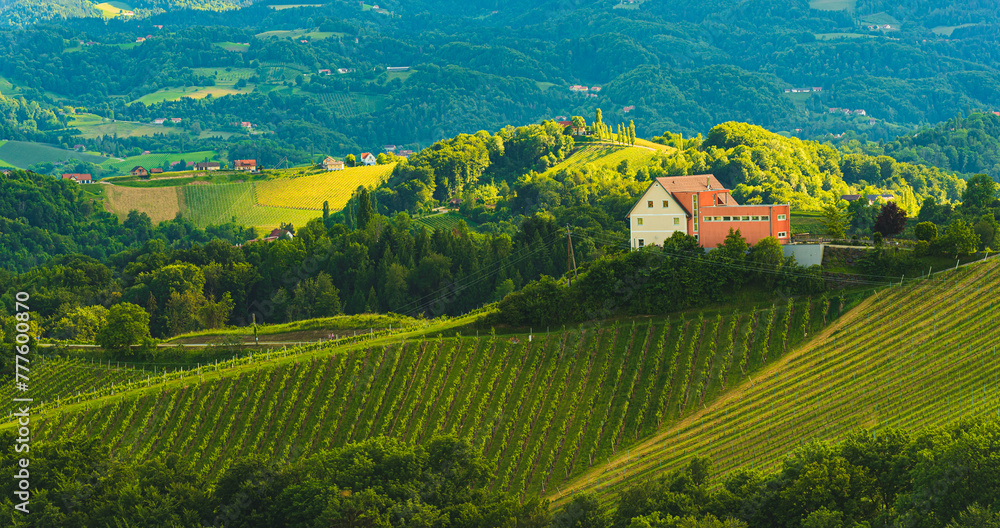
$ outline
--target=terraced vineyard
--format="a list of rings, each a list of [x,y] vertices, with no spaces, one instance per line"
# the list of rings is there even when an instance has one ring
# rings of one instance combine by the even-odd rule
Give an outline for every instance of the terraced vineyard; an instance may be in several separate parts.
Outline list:
[[[597,492],[608,502],[623,487],[681,466],[692,453],[710,457],[716,475],[723,476],[741,466],[773,469],[791,449],[811,439],[836,441],[858,427],[877,429],[888,426],[913,429],[950,423],[965,416],[994,415],[1000,411],[1000,372],[997,333],[1000,302],[1000,259],[938,275],[935,279],[887,289],[871,297],[816,338],[721,397],[715,403],[673,425],[552,494],[557,503],[584,489]]]
[[[123,385],[145,379],[147,375],[155,374],[152,370],[148,373],[144,370],[121,366],[114,362],[97,362],[90,360],[49,358],[43,359],[36,358],[32,363],[31,374],[31,389],[35,407],[45,404],[54,404],[57,400],[80,394],[99,394],[112,390],[120,392]],[[8,382],[0,386],[0,396],[9,401],[21,395],[14,389],[13,383]]]
[[[414,219],[414,223],[425,226],[431,230],[449,230],[457,228],[460,221],[465,220],[467,224],[470,228],[474,228],[475,224],[456,213],[445,213],[442,214],[427,216]]]
[[[323,202],[328,200],[331,211],[336,211],[342,209],[359,186],[374,187],[385,181],[393,171],[395,163],[384,165],[364,166],[347,168],[341,171],[326,171],[311,175],[292,178],[275,179],[256,183],[256,203],[263,206],[282,207],[321,211]]]
[[[166,163],[175,161],[198,162],[212,159],[218,154],[214,151],[196,151],[198,152],[174,153],[165,154],[161,153],[140,155],[126,158],[120,161],[116,159],[112,159],[102,162],[101,166],[105,168],[114,170],[121,174],[127,174],[135,166],[140,165],[149,168],[161,167]]]
[[[350,118],[356,117],[374,112],[380,109],[383,103],[384,96],[377,96],[361,94],[335,93],[325,93],[323,94],[316,94],[316,98],[328,106],[336,114],[341,117]]]
[[[763,363],[773,361],[807,329],[821,328],[829,303],[816,302],[775,306],[745,313],[705,313],[656,321],[630,322],[529,336],[488,336],[384,342],[341,353],[313,352],[274,363],[186,377],[173,384],[128,392],[62,412],[54,409],[44,414],[34,432],[38,441],[77,433],[102,438],[125,460],[143,460],[161,453],[178,453],[209,475],[216,476],[237,456],[258,453],[278,462],[296,459],[321,449],[380,434],[421,442],[441,432],[469,437],[497,467],[493,489],[533,494],[562,488],[573,477],[631,447],[640,438],[700,407]]]
[[[201,228],[212,224],[217,225],[234,221],[240,224],[268,230],[278,226],[283,222],[289,222],[297,226],[303,226],[311,219],[321,215],[320,211],[258,205],[256,197],[255,184],[250,182],[198,185],[197,184],[181,186],[184,216]]]

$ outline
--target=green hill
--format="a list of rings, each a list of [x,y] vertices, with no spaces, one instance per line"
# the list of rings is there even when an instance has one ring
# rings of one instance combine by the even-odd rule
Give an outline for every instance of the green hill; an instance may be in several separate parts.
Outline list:
[[[965,416],[994,416],[1000,409],[996,339],[997,317],[1000,301],[993,293],[1000,285],[1000,263],[996,260],[937,275],[934,279],[881,290],[804,345],[757,374],[752,374],[705,408],[666,428],[590,471],[571,484],[550,495],[558,505],[579,491],[596,491],[606,502],[625,487],[682,466],[694,454],[712,459],[715,474],[721,478],[740,467],[774,470],[789,451],[809,440],[839,440],[858,427],[878,430],[886,427],[919,428],[952,423]]]
[[[145,386],[76,404],[48,408],[33,432],[38,441],[76,434],[103,437],[127,462],[167,453],[181,454],[209,476],[216,476],[239,456],[258,452],[277,462],[296,460],[322,449],[381,434],[421,443],[439,433],[451,433],[470,438],[495,468],[494,490],[536,494],[563,488],[568,480],[656,432],[660,426],[692,413],[741,380],[743,370],[753,372],[801,339],[803,329],[815,332],[822,327],[828,302],[804,302],[748,312],[711,312],[654,320],[631,321],[545,333],[422,338],[429,329],[352,346],[312,346],[171,375]]]

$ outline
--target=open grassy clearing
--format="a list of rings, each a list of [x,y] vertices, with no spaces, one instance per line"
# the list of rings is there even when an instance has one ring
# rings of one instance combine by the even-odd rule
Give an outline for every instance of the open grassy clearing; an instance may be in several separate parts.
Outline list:
[[[848,11],[853,12],[856,6],[856,0],[810,0],[809,3],[810,8],[818,10],[831,11]]]
[[[281,39],[285,38],[300,39],[308,38],[314,40],[320,40],[336,36],[345,36],[347,33],[337,32],[323,32],[313,29],[296,29],[292,30],[275,30],[262,32],[255,35],[258,38],[265,39],[263,38],[273,37]]]
[[[828,305],[804,300],[798,304],[770,306],[751,312],[710,312],[545,333],[400,339],[400,335],[338,352],[327,346],[274,362],[244,363],[219,371],[209,368],[148,390],[133,390],[86,404],[71,405],[43,413],[34,434],[41,440],[67,434],[101,436],[127,461],[173,452],[183,455],[209,476],[217,476],[232,458],[252,452],[266,454],[273,462],[295,460],[318,450],[381,434],[419,443],[444,432],[470,438],[496,468],[492,489],[530,495],[561,487],[569,479],[656,431],[662,425],[701,408],[743,375],[777,359],[785,349],[801,339],[802,330],[817,331]],[[423,332],[444,330],[446,323],[423,328]]]
[[[793,210],[790,214],[790,219],[792,234],[807,233],[813,235],[820,235],[825,234],[825,228],[822,224],[823,214],[817,211],[803,211]]]
[[[6,160],[9,165],[21,168],[26,168],[37,163],[53,163],[77,160],[100,164],[108,159],[97,155],[69,150],[45,144],[19,141],[8,141],[0,146],[0,159]]]
[[[214,97],[221,97],[227,95],[231,95],[249,93],[253,91],[253,85],[248,85],[246,88],[239,90],[231,86],[190,87],[170,88],[165,88],[143,96],[129,103],[130,104],[141,102],[146,105],[150,105],[166,101],[175,101],[184,98],[201,99],[211,95]]]
[[[940,26],[936,27],[931,30],[934,34],[950,37],[955,30],[961,28],[970,27],[978,25],[977,23],[968,23],[955,26]]]
[[[610,459],[550,496],[559,504],[575,493],[587,490],[597,492],[607,503],[624,487],[680,467],[693,454],[708,456],[713,462],[713,473],[720,479],[742,466],[772,471],[791,450],[810,440],[838,441],[857,428],[879,429],[888,426],[914,429],[951,423],[965,416],[994,415],[1000,410],[1000,367],[996,353],[996,332],[1000,307],[1000,259],[937,275],[933,280],[912,282],[903,287],[888,288],[870,297],[813,340],[756,375],[740,378],[740,385],[700,411],[668,427],[628,451]]]
[[[342,209],[358,186],[376,187],[387,179],[396,165],[392,164],[355,167],[345,169],[341,171],[324,171],[311,175],[294,178],[282,178],[256,183],[256,203],[260,205],[322,211],[323,202],[328,201],[331,212]]]
[[[7,96],[14,96],[19,95],[23,92],[15,85],[6,79],[0,76],[0,95]]]
[[[121,174],[127,174],[133,167],[141,165],[147,169],[158,167],[162,168],[164,164],[175,161],[196,162],[208,161],[214,159],[217,155],[217,151],[194,151],[196,152],[176,153],[154,153],[128,157],[123,160],[111,159],[104,161],[101,165],[106,168],[114,170]]]
[[[117,120],[113,121],[94,114],[80,114],[71,115],[68,122],[68,127],[80,129],[80,135],[85,138],[97,138],[105,135],[123,137],[153,136],[155,134],[175,134],[184,133],[182,129],[173,128],[141,123],[129,122]]]
[[[282,5],[269,5],[268,7],[275,10],[281,10],[293,8],[306,7],[321,7],[325,4],[284,4]]]
[[[110,1],[96,4],[93,6],[104,18],[125,17],[132,15],[125,15],[125,11],[131,11],[134,9],[124,2],[116,1]]]
[[[225,41],[223,42],[217,42],[213,44],[218,46],[227,51],[236,52],[246,52],[249,48],[249,44],[243,43],[238,43]]]
[[[827,40],[846,39],[867,38],[871,38],[874,36],[872,35],[856,33],[815,33],[814,35],[817,40]]]
[[[179,197],[179,190],[175,187],[149,188],[137,188],[114,185],[101,185],[104,196],[105,209],[124,220],[132,209],[146,213],[154,224],[163,221],[173,219],[177,213],[182,211],[182,204]]]

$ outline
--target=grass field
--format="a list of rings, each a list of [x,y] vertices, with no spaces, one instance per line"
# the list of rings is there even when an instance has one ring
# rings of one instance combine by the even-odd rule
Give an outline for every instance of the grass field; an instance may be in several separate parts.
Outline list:
[[[0,95],[9,96],[14,96],[22,94],[21,90],[12,83],[6,79],[0,76]]]
[[[321,211],[323,202],[328,200],[331,211],[338,211],[344,207],[354,191],[360,186],[371,187],[377,186],[387,179],[395,166],[394,164],[346,168],[342,171],[323,171],[315,174],[293,178],[283,178],[256,183],[256,203],[260,205]]]
[[[238,52],[243,52],[249,50],[249,44],[238,43],[232,42],[217,42],[213,44],[218,46],[227,51]]]
[[[128,157],[121,161],[114,159],[109,159],[100,164],[106,168],[115,170],[120,174],[126,174],[134,167],[140,165],[148,169],[156,167],[161,167],[167,162],[184,160],[186,162],[200,162],[213,159],[218,154],[214,151],[195,151],[197,152],[177,153],[170,153],[166,154],[158,153]]]
[[[814,35],[817,40],[828,40],[845,39],[868,38],[872,38],[872,35],[856,33],[815,33]]]
[[[238,183],[198,185],[188,185],[180,188],[183,205],[182,211],[185,217],[200,227],[233,222],[269,231],[284,222],[289,222],[296,226],[303,226],[311,219],[321,216],[321,210],[276,207],[257,204],[255,184],[250,182]]]
[[[810,0],[809,3],[810,8],[818,10],[833,11],[840,11],[844,10],[853,12],[855,8],[857,0]]]
[[[177,213],[182,211],[182,205],[179,199],[179,191],[177,187],[146,188],[138,188],[113,185],[102,185],[101,187],[104,192],[104,199],[105,209],[123,219],[133,210],[146,213],[154,224],[163,221],[173,219]]]
[[[238,90],[231,86],[190,87],[170,88],[165,88],[143,96],[128,104],[133,104],[139,102],[149,105],[166,101],[174,101],[183,98],[201,99],[210,95],[214,97],[221,97],[226,95],[245,94],[253,91],[253,85],[248,85],[245,89]]]
[[[694,454],[710,457],[713,463],[713,472],[719,479],[741,466],[772,470],[791,450],[811,440],[839,441],[848,433],[861,427],[877,430],[888,426],[914,429],[952,423],[966,416],[995,415],[1000,411],[1000,368],[996,351],[996,331],[1000,309],[1000,259],[898,287],[881,290],[806,344],[756,375],[751,375],[704,409],[664,429],[644,442],[596,467],[572,484],[551,496],[559,502],[582,490],[597,491],[607,502],[624,487],[681,466]]]
[[[78,113],[70,116],[68,126],[79,129],[83,138],[97,138],[105,135],[123,137],[151,136],[155,134],[174,134],[183,133],[181,129],[139,123],[120,121],[112,121],[94,114]]]
[[[859,22],[866,25],[869,24],[882,24],[880,25],[888,24],[898,28],[900,24],[900,21],[886,12],[881,12],[859,17]]]
[[[939,26],[932,29],[932,32],[938,35],[950,37],[955,30],[961,28],[974,26],[979,24],[973,23],[964,24],[955,26]]]
[[[307,7],[320,7],[325,4],[285,4],[283,5],[269,5],[268,7],[275,10],[280,10],[292,8]]]
[[[381,434],[421,443],[436,434],[451,433],[470,438],[496,470],[491,489],[529,495],[562,488],[569,480],[677,419],[696,411],[744,376],[778,360],[783,350],[824,325],[828,303],[804,301],[798,304],[768,306],[752,312],[710,312],[546,333],[445,338],[386,339],[357,347],[326,347],[266,363],[206,370],[150,390],[135,390],[40,416],[33,433],[38,440],[73,434],[100,437],[126,461],[141,460],[164,453],[177,452],[210,476],[218,475],[234,458],[251,453],[265,454],[273,461],[292,461],[322,449]]]
[[[588,145],[578,150],[561,162],[547,170],[545,174],[553,174],[564,169],[571,168],[579,169],[587,165],[598,167],[616,168],[624,160],[628,160],[630,166],[634,168],[642,165],[649,161],[654,155],[654,151],[644,148],[601,144],[599,145]],[[636,140],[637,146],[640,140]]]
[[[0,158],[11,166],[26,168],[35,164],[48,162],[53,163],[71,160],[85,161],[99,164],[108,159],[97,155],[68,150],[45,144],[17,141],[8,141],[0,146]]]
[[[813,211],[804,211],[792,210],[790,214],[790,221],[792,234],[806,233],[814,235],[822,235],[826,233],[825,228],[821,223],[823,216],[821,212]]]
[[[332,36],[343,36],[347,34],[339,32],[322,32],[310,29],[296,29],[294,30],[276,30],[268,31],[256,34],[255,36],[262,39],[270,37],[275,37],[281,39],[287,38],[298,39],[303,39],[308,38],[314,40],[320,40],[328,38]]]
[[[116,1],[109,1],[96,4],[94,6],[101,14],[104,18],[125,17],[124,11],[132,11],[133,8],[124,2]]]

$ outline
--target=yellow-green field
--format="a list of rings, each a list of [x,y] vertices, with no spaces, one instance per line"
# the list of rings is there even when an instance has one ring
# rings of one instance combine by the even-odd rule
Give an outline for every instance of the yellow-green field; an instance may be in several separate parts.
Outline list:
[[[828,11],[840,11],[844,10],[853,12],[856,5],[856,0],[810,0],[809,4],[812,9]]]
[[[253,91],[253,86],[249,85],[240,91],[230,86],[192,87],[167,88],[145,95],[129,104],[140,102],[149,105],[166,101],[175,101],[184,98],[201,99],[211,95],[214,97],[219,97],[244,93],[249,93]]]
[[[97,4],[94,6],[104,18],[124,17],[129,15],[124,14],[125,11],[132,11],[132,7],[125,3],[117,1],[110,1]]]
[[[545,173],[551,175],[568,168],[581,168],[587,165],[598,167],[616,168],[622,161],[628,160],[630,167],[634,168],[645,164],[656,154],[652,147],[646,148],[627,146],[619,146],[607,144],[600,144],[586,146],[577,151],[563,161],[548,169]],[[635,143],[640,144],[638,138]],[[652,145],[656,144],[645,142]],[[667,148],[660,145],[661,148]]]
[[[144,188],[137,188],[112,185],[101,185],[104,195],[104,201],[106,210],[116,215],[121,219],[125,218],[131,210],[135,210],[146,213],[154,223],[172,219],[182,210],[178,187]]]
[[[285,207],[321,211],[323,202],[328,201],[331,212],[342,209],[358,186],[375,187],[387,179],[396,165],[392,164],[347,168],[342,171],[324,171],[316,174],[294,178],[287,178],[258,182],[256,190],[256,203],[265,206]]]

